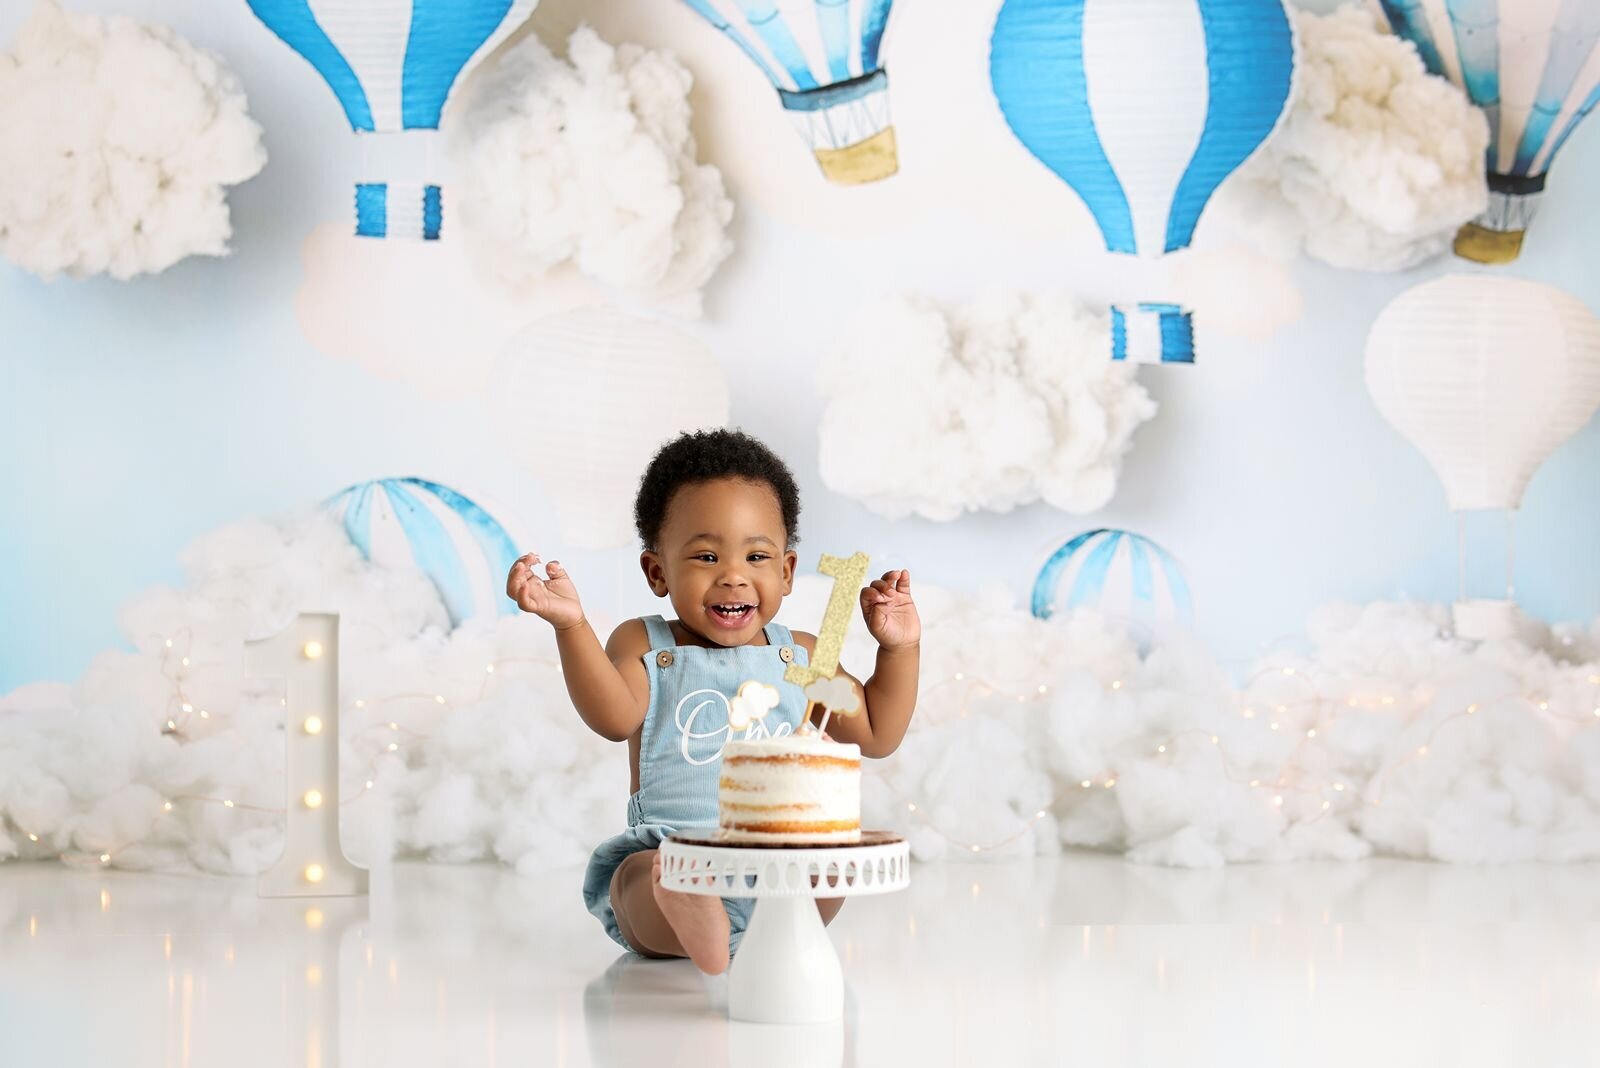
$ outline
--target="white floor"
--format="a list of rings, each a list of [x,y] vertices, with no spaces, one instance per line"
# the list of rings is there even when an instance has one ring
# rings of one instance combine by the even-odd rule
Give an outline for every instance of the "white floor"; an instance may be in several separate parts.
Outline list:
[[[728,1022],[726,980],[705,980],[686,962],[648,962],[620,955],[580,904],[577,871],[522,879],[500,868],[398,864],[367,899],[259,900],[252,879],[73,871],[54,864],[0,865],[0,1063],[4,1068],[473,1066],[1018,1065],[1564,1066],[1600,1063],[1600,866],[1468,868],[1393,861],[1182,871],[1137,867],[1114,857],[1074,854],[1050,861],[917,865],[909,892],[851,901],[830,930],[845,966],[847,1011],[842,1025],[784,1029]]]

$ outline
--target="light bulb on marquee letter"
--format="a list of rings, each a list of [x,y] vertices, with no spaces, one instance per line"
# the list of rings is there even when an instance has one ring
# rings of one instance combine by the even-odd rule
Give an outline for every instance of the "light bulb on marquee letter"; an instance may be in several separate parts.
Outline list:
[[[320,803],[321,799],[339,797],[339,738],[338,719],[339,617],[334,614],[301,614],[276,637],[245,643],[246,673],[253,677],[285,679],[285,724],[301,723],[302,731],[286,730],[286,789],[284,854],[258,878],[258,895],[265,897],[364,895],[368,890],[368,872],[347,861],[339,844],[339,805]]]

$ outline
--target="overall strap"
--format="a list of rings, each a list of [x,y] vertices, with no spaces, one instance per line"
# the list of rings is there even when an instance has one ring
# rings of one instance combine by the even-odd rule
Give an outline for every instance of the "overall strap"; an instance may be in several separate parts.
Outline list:
[[[795,644],[792,634],[788,628],[773,621],[763,629],[770,646],[783,646]]]
[[[677,644],[671,629],[660,614],[642,618],[646,628],[651,651],[674,648]]]

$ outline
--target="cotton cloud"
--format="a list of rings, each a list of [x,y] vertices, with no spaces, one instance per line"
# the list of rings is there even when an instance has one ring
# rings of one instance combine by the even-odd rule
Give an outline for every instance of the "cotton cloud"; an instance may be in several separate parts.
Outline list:
[[[224,255],[232,232],[225,189],[257,174],[267,161],[259,125],[249,117],[240,81],[218,56],[192,46],[169,29],[124,18],[66,14],[53,0],[42,0],[7,54],[0,56],[0,252],[26,270],[48,278],[63,272],[78,278],[104,273],[120,279],[162,271],[189,255]]]
[[[1084,611],[1037,621],[1002,592],[958,593],[924,582],[917,595],[924,626],[919,707],[899,751],[864,769],[863,823],[904,833],[919,859],[1049,853],[1070,845],[1120,851],[1139,862],[1183,866],[1390,854],[1465,863],[1600,860],[1600,625],[1557,633],[1535,624],[1521,640],[1477,645],[1450,637],[1446,607],[1380,603],[1326,608],[1310,621],[1308,653],[1259,664],[1239,683],[1196,641],[1171,640],[1143,656],[1128,633]],[[0,858],[67,858],[137,869],[180,867],[246,875],[272,864],[282,848],[284,714],[276,695],[242,679],[241,641],[277,632],[300,609],[340,612],[342,828],[349,855],[366,866],[400,854],[451,863],[492,860],[529,872],[581,865],[592,846],[618,829],[626,751],[589,732],[569,702],[549,626],[530,616],[471,621],[453,630],[428,578],[367,563],[330,516],[279,523],[247,522],[212,533],[186,552],[184,585],[150,590],[125,606],[120,622],[131,651],[105,651],[74,686],[29,685],[0,700]],[[814,626],[831,596],[831,579],[804,575],[779,615],[790,627]],[[858,626],[847,637],[841,664],[859,673],[870,668],[876,643]]]
[[[341,613],[341,785],[343,834],[351,857],[367,866],[399,853],[450,862],[491,859],[528,870],[581,863],[596,840],[614,831],[621,752],[586,729],[567,700],[550,627],[531,616],[472,621],[452,631],[436,591],[420,572],[386,570],[366,562],[332,517],[320,515],[287,523],[248,522],[210,534],[185,553],[186,583],[179,589],[155,588],[127,605],[119,621],[132,652],[104,651],[73,687],[25,687],[0,703],[0,857],[98,856],[109,852],[113,866],[143,869],[176,866],[243,875],[274,863],[283,844],[284,713],[277,696],[242,678],[242,641],[278,632],[301,609]]]
[[[465,236],[487,273],[513,289],[528,289],[556,265],[571,261],[586,275],[628,296],[683,316],[700,315],[703,289],[733,247],[726,231],[733,210],[718,169],[697,162],[688,97],[692,76],[670,53],[624,44],[613,48],[590,29],[579,28],[570,39],[567,59],[556,58],[538,38],[529,35],[479,73],[453,129],[452,149],[460,174],[455,201]]]
[[[970,305],[950,306],[917,296],[890,297],[864,309],[842,333],[846,340],[822,363],[819,385],[825,404],[819,435],[821,475],[828,486],[891,518],[913,514],[944,521],[978,509],[1004,512],[1039,499],[1069,512],[1091,512],[1110,501],[1135,428],[1154,414],[1156,406],[1136,380],[1134,367],[1111,362],[1108,316],[1083,309],[1070,299],[994,293]]]
[[[1297,96],[1282,128],[1224,189],[1229,212],[1253,218],[1276,239],[1304,249],[1307,255],[1341,268],[1380,271],[1402,270],[1444,252],[1458,228],[1487,207],[1483,160],[1489,136],[1485,118],[1449,81],[1429,74],[1412,45],[1385,31],[1373,14],[1355,5],[1322,15],[1302,10],[1295,15],[1301,46]]]

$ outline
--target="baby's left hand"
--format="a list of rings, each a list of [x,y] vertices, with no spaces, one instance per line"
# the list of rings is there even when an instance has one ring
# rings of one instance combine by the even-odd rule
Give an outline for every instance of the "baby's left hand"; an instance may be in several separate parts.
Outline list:
[[[905,570],[888,571],[880,580],[876,580],[861,590],[861,605],[868,630],[882,647],[892,648],[914,645],[920,641],[920,620],[910,592],[909,572]]]

